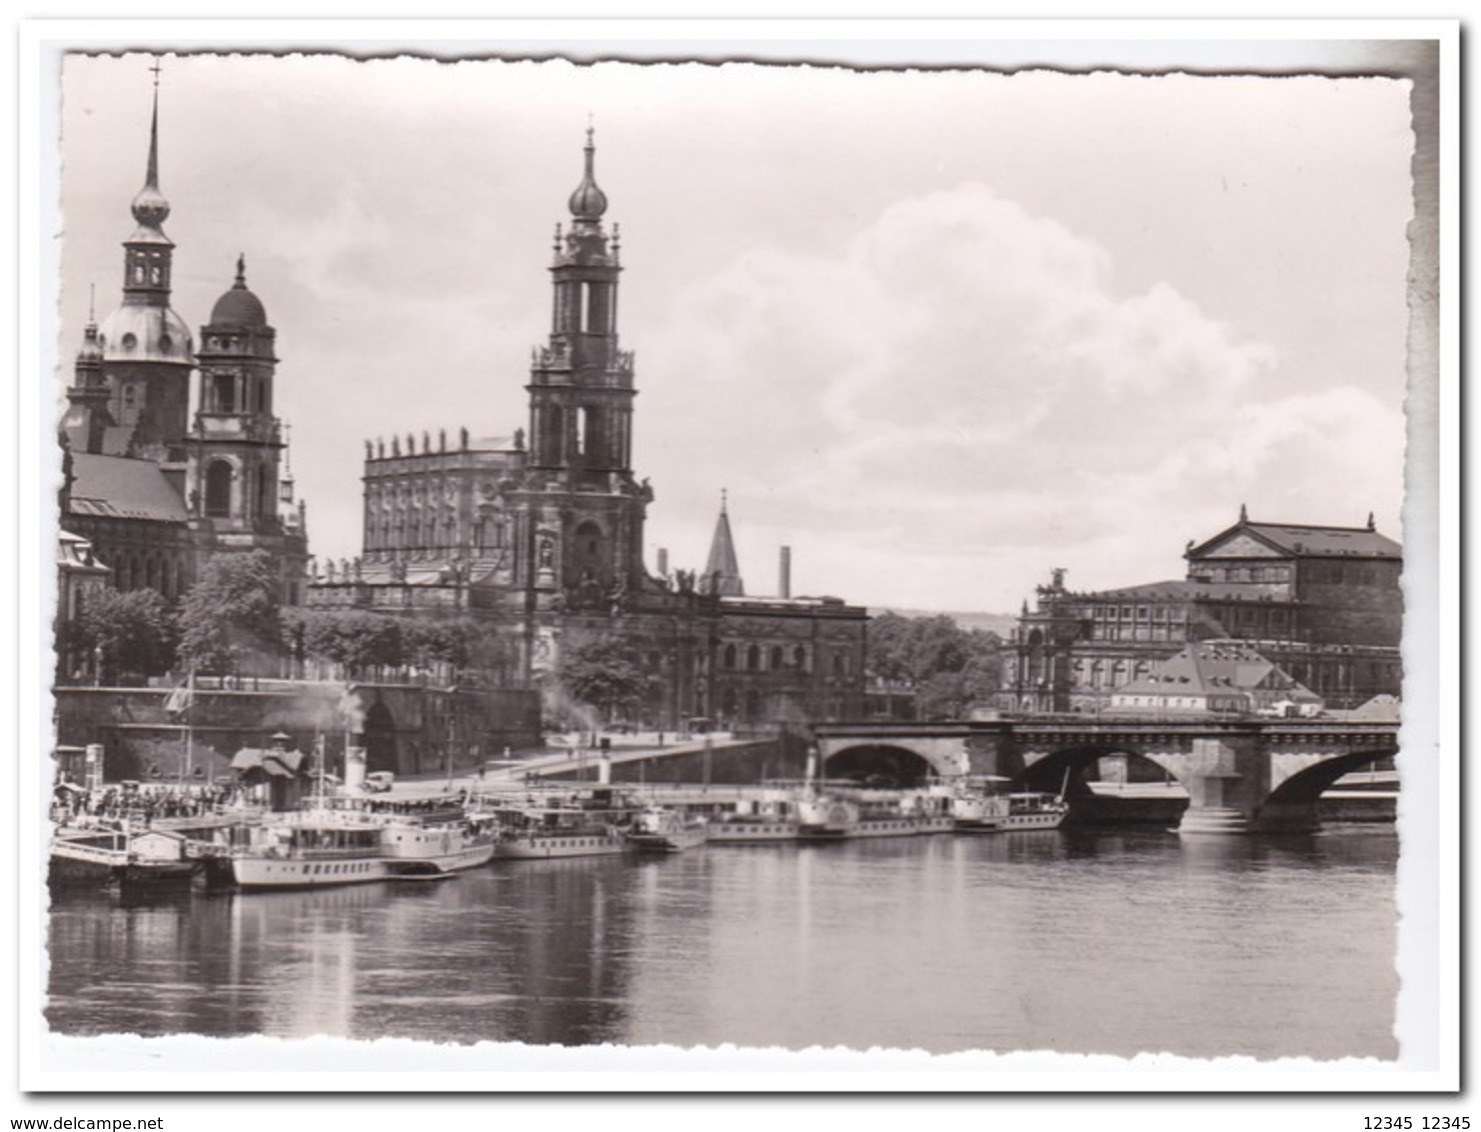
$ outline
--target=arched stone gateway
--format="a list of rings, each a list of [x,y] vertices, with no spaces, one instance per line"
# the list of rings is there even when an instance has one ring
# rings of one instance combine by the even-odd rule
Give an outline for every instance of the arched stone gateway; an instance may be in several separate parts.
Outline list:
[[[397,764],[397,747],[394,717],[383,700],[378,699],[366,712],[364,726],[367,773],[396,772],[400,769]]]

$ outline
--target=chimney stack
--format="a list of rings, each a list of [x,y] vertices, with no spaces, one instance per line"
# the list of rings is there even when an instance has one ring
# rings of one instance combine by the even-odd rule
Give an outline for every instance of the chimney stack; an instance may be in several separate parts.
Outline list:
[[[668,573],[668,552],[666,548],[659,548],[657,552],[657,569],[659,577],[667,577]]]
[[[791,550],[789,546],[782,546],[780,550],[779,563],[779,596],[783,599],[791,599]]]

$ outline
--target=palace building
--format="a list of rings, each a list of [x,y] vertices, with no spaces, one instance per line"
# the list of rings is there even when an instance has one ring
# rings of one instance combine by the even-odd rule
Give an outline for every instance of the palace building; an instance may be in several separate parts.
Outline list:
[[[618,636],[642,659],[655,690],[640,723],[676,730],[700,718],[722,726],[757,726],[853,717],[861,714],[866,611],[833,597],[792,598],[786,550],[776,597],[747,597],[737,564],[727,507],[723,502],[705,571],[669,571],[662,550],[655,575],[644,561],[644,527],[654,488],[634,473],[635,360],[619,340],[620,229],[603,225],[609,202],[595,177],[595,145],[588,129],[582,180],[569,198],[570,223],[557,229],[552,264],[552,321],[547,341],[533,350],[527,384],[529,420],[506,436],[476,439],[467,428],[365,442],[362,553],[357,559],[320,565],[307,592],[310,606],[423,616],[472,616],[508,644],[508,679],[516,685],[553,687],[563,643],[589,636]]]
[[[1255,652],[1334,708],[1351,709],[1378,696],[1398,696],[1401,690],[1402,552],[1400,545],[1375,530],[1372,519],[1359,528],[1254,522],[1242,509],[1238,523],[1185,550],[1187,578],[1092,592],[1075,592],[1064,586],[1064,571],[1056,570],[1049,585],[1038,587],[1035,609],[1025,606],[1011,643],[1012,658],[998,706],[1010,710],[1040,712],[1093,711],[1110,705],[1116,692],[1154,675],[1158,664],[1200,642],[1229,642],[1229,652]]]
[[[174,246],[162,228],[171,208],[158,183],[158,90],[156,82],[144,186],[131,203],[135,229],[125,241],[122,303],[99,323],[90,313],[58,432],[64,459],[59,521],[65,542],[88,546],[87,561],[111,571],[112,586],[124,591],[150,587],[172,602],[189,590],[206,558],[214,554],[267,551],[278,564],[283,600],[294,604],[302,598],[307,557],[304,508],[293,503],[282,423],[273,413],[277,358],[275,334],[261,301],[247,287],[244,259],[238,259],[234,280],[214,305],[196,348],[186,322],[170,307]]]

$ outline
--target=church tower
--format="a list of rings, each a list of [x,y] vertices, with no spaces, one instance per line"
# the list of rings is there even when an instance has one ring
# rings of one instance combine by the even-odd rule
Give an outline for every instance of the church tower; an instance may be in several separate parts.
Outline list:
[[[170,205],[158,186],[158,67],[157,63],[145,183],[130,207],[137,227],[125,242],[123,302],[99,327],[97,339],[111,396],[109,410],[113,421],[124,427],[115,454],[154,460],[163,465],[178,485],[189,412],[189,378],[194,363],[191,338],[186,324],[170,307],[173,244],[161,228],[170,213]]]
[[[275,329],[268,323],[264,306],[247,286],[244,257],[239,257],[234,284],[214,304],[209,323],[202,328],[198,359],[199,380],[195,426],[189,442],[189,510],[192,520],[219,533],[273,534],[279,532],[279,467],[284,447],[279,421],[274,415]]]
[[[610,243],[601,223],[608,200],[595,181],[593,131],[588,129],[585,150],[585,177],[568,201],[572,219],[568,233],[557,227],[553,266],[553,314],[549,344],[536,352],[529,389],[531,400],[532,467],[562,471],[573,486],[600,483],[609,474],[630,475],[632,406],[634,396],[632,355],[618,349],[617,310],[620,239],[615,226]]]
[[[569,198],[570,226],[565,232],[557,225],[552,267],[553,305],[549,342],[534,351],[530,382],[530,446],[527,466],[544,491],[563,499],[557,514],[544,510],[536,522],[535,569],[531,575],[538,586],[562,589],[578,600],[595,601],[595,594],[639,588],[645,578],[641,557],[645,510],[652,493],[635,483],[630,465],[634,390],[632,354],[619,349],[618,322],[619,231],[614,224],[610,240],[601,222],[609,203],[595,179],[593,131],[588,127],[582,181]]]
[[[90,308],[83,344],[76,357],[74,368],[74,383],[67,391],[68,406],[60,425],[61,438],[70,451],[97,454],[103,453],[108,430],[114,424],[107,406],[111,396],[103,370],[103,353],[99,343],[98,328]]]

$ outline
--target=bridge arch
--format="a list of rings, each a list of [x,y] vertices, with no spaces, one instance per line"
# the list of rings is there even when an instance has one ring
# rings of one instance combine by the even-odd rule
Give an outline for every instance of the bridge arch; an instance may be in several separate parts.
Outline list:
[[[957,751],[946,752],[932,751],[930,744],[883,742],[861,742],[824,753],[819,771],[823,778],[847,778],[884,787],[912,788],[923,785],[931,778],[960,774],[960,757]]]
[[[1347,774],[1370,766],[1397,753],[1396,748],[1377,748],[1370,750],[1359,750],[1338,756],[1322,758],[1314,755],[1278,755],[1273,759],[1271,789],[1264,808],[1274,805],[1311,805],[1339,779]]]
[[[1123,760],[1121,780],[1129,782],[1181,782],[1177,769],[1154,752],[1122,742],[1108,741],[1075,744],[1041,751],[1024,753],[1024,768],[1019,785],[1028,790],[1054,792],[1064,789],[1071,795],[1089,793],[1088,781],[1101,780],[1105,772],[1111,772],[1110,781],[1118,781],[1113,768],[1102,766],[1102,760]]]

